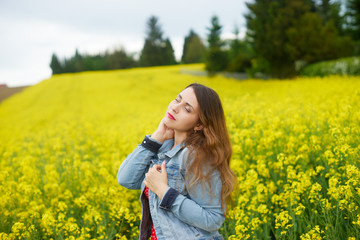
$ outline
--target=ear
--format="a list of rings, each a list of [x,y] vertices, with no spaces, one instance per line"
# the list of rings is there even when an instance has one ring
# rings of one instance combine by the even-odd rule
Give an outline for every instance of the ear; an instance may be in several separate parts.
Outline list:
[[[199,131],[203,130],[203,125],[201,124],[199,124],[194,127],[194,131]]]

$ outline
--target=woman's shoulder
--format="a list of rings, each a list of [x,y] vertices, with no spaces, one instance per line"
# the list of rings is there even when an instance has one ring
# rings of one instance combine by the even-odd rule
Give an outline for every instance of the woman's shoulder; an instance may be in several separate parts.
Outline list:
[[[188,165],[190,162],[192,158],[191,157],[192,154],[190,149],[187,147],[185,146],[181,148],[176,154],[171,157],[171,161],[173,165],[174,164],[178,165],[181,169],[185,169]],[[170,158],[170,155],[169,156]]]
[[[194,150],[190,149],[190,147],[186,146],[185,145],[182,149],[179,154],[182,159],[187,160],[192,160],[194,158],[195,152]]]
[[[196,150],[192,149],[188,147],[184,147],[183,151],[181,153],[181,159],[183,160],[184,164],[184,166],[189,167],[192,163],[196,157]],[[210,174],[210,177],[214,177],[216,178],[220,176],[220,174],[219,170],[209,164],[209,162],[203,162],[203,164],[202,165],[204,174]]]

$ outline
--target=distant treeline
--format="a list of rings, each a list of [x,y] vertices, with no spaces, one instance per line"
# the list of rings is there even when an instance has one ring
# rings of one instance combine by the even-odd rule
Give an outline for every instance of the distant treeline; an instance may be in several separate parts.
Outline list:
[[[101,70],[122,69],[127,68],[131,68],[137,66],[137,63],[132,56],[126,53],[124,49],[119,49],[111,53],[107,52],[103,54],[93,55],[81,55],[76,49],[75,55],[69,59],[65,59],[61,62],[55,54],[53,54],[50,66],[52,70],[53,74],[66,73],[86,71]]]
[[[343,57],[360,55],[360,0],[294,0],[290,1],[286,0],[271,1],[255,0],[246,4],[249,12],[245,15],[247,28],[246,35],[243,39],[239,39],[239,30],[236,26],[234,30],[235,39],[221,39],[222,27],[217,16],[211,18],[206,41],[201,38],[197,33],[191,30],[184,40],[183,51],[180,63],[194,63],[205,62],[207,71],[211,74],[221,71],[238,72],[245,72],[253,76],[259,73],[278,78],[291,77],[297,75],[306,65],[325,60],[330,60]],[[50,65],[54,74],[68,72],[77,72],[81,71],[119,69],[148,66],[169,65],[178,64],[175,58],[173,48],[169,38],[165,38],[157,17],[151,16],[147,22],[146,38],[138,59],[135,59],[134,54],[128,54],[124,48],[96,55],[82,55],[76,51],[74,56],[68,59],[61,60],[53,53]]]
[[[123,48],[114,51],[96,55],[82,55],[76,50],[75,55],[68,59],[61,60],[53,53],[50,66],[54,74],[72,72],[99,70],[122,69],[128,68],[167,65],[173,65],[178,63],[175,58],[173,48],[170,39],[163,37],[163,33],[159,24],[157,17],[151,16],[147,23],[147,36],[138,60],[135,59],[134,54],[130,54]],[[201,38],[192,30],[190,30],[189,35],[185,37],[182,59],[181,60],[182,63],[199,63],[204,61],[205,52],[206,50],[205,45]]]

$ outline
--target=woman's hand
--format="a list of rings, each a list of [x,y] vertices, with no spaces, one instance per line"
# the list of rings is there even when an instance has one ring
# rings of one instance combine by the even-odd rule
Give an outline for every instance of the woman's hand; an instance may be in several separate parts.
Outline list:
[[[163,118],[160,123],[157,130],[151,135],[151,139],[152,138],[161,142],[163,142],[168,139],[172,139],[174,136],[174,130],[167,127],[165,123],[164,122],[164,118]]]
[[[167,180],[166,163],[164,160],[161,166],[156,164],[151,168],[149,169],[148,173],[145,174],[145,180],[142,182],[153,192],[154,192],[161,200],[163,196],[168,187]]]

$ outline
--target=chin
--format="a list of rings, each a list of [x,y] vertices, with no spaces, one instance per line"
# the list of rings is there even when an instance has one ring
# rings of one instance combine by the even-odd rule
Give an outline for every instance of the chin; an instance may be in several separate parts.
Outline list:
[[[164,121],[165,125],[168,127],[169,127],[173,125],[170,119],[166,118]]]

